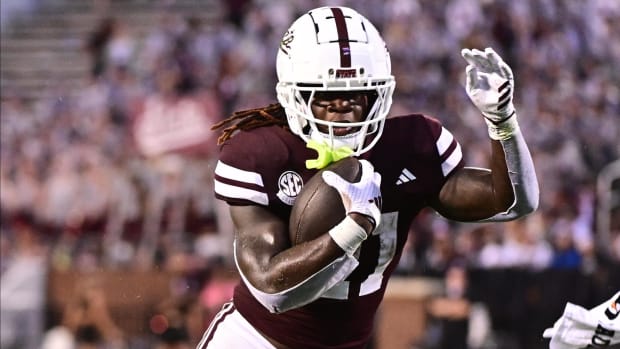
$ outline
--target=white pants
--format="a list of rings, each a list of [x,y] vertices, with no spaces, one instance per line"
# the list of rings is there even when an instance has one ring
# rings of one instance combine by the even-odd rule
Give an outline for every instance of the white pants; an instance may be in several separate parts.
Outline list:
[[[220,312],[214,318],[204,334],[196,349],[235,349],[239,348],[258,349],[275,349],[275,347],[270,343],[236,310],[231,302],[225,304]]]

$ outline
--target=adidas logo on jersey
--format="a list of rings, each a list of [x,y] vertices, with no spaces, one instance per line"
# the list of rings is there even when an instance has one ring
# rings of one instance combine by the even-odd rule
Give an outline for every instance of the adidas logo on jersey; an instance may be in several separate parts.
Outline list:
[[[396,185],[399,185],[407,183],[416,179],[416,176],[407,169],[405,167],[401,173],[397,181],[396,180]]]

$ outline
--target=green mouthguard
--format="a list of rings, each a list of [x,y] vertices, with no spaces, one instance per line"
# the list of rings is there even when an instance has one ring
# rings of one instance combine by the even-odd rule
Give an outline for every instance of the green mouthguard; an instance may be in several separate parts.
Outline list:
[[[320,143],[314,140],[309,140],[306,146],[311,149],[315,150],[318,154],[318,159],[306,160],[306,167],[309,169],[317,168],[315,169],[321,169],[332,163],[348,157],[352,155],[354,151],[350,148],[345,146],[336,149],[332,149],[326,142]]]

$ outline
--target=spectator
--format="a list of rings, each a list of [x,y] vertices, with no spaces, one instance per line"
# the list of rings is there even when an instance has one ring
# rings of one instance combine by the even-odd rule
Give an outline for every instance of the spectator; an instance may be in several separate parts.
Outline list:
[[[580,269],[583,257],[576,248],[573,238],[573,232],[569,223],[565,220],[557,220],[551,228],[552,239],[554,250],[554,254],[551,266],[552,268],[561,269]]]
[[[66,305],[62,315],[62,320],[60,324],[48,330],[45,335],[41,349],[65,349],[69,348],[84,349],[104,348],[109,349],[124,349],[128,348],[125,337],[122,331],[116,324],[109,311],[105,294],[95,279],[86,279],[76,286],[75,296],[70,299]]]
[[[187,294],[187,295],[171,298],[164,301],[159,305],[158,313],[152,317],[150,322],[152,331],[156,334],[157,338],[155,349],[187,349],[194,348],[195,343],[199,341],[202,327],[204,324],[204,312],[199,303],[197,296],[193,294]]]
[[[442,294],[433,297],[428,301],[426,309],[429,316],[429,327],[424,338],[417,348],[424,349],[468,349],[469,318],[472,304],[469,298],[468,291],[468,279],[466,266],[462,263],[456,261],[446,268],[444,279],[444,289]]]
[[[3,250],[2,273],[0,279],[0,347],[8,349],[37,349],[40,345],[43,333],[43,319],[45,303],[45,282],[48,270],[45,263],[47,252],[40,233],[36,228],[31,216],[26,214],[17,216],[11,221],[10,230],[2,230]]]
[[[106,50],[109,42],[115,32],[117,24],[117,19],[110,17],[106,17],[100,21],[97,27],[88,37],[85,44],[85,51],[89,54],[91,61],[91,75],[96,78],[104,74],[107,68],[107,63]]]

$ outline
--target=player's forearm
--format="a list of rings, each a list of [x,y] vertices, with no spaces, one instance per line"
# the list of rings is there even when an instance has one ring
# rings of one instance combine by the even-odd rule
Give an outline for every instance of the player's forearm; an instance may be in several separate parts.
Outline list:
[[[503,146],[501,142],[496,140],[492,140],[491,173],[491,197],[490,201],[492,204],[495,212],[506,212],[514,202],[514,193]]]
[[[505,221],[514,219],[530,213],[537,209],[539,201],[539,188],[532,158],[527,145],[523,136],[517,125],[508,138],[498,140],[504,153],[505,162],[514,198],[512,203],[506,211],[498,214],[485,220],[486,221]],[[502,182],[502,179],[498,177],[494,181]]]
[[[374,230],[373,224],[367,216],[357,213],[350,213],[344,220],[316,239],[293,246],[279,253],[269,260],[268,264],[263,267],[260,274],[265,278],[260,282],[266,292],[280,292],[297,286],[306,281],[326,266],[331,264],[344,253],[353,256],[361,244]]]
[[[329,235],[325,234],[317,239],[298,245],[275,256],[272,260],[263,278],[256,278],[256,273],[252,274],[254,281],[250,280],[243,272],[243,268],[239,267],[241,277],[256,300],[271,312],[279,313],[305,305],[315,300],[337,283],[347,277],[358,265],[357,259],[351,255],[343,252],[341,248],[332,240]],[[315,251],[316,244],[321,245],[325,244],[329,252],[319,249]],[[295,254],[296,250],[301,250],[305,248],[312,253],[306,253]],[[330,259],[329,254],[338,256]]]
[[[357,265],[357,261],[350,253],[346,253],[328,233],[316,234],[318,238],[293,246],[289,240],[286,224],[267,210],[257,206],[231,206],[231,213],[235,227],[234,258],[244,282],[258,301],[271,311],[276,312],[305,304],[321,296],[326,290],[349,275]],[[357,236],[356,228],[361,229],[355,222],[351,227],[346,224],[337,224]]]
[[[263,263],[260,267],[254,274],[253,282],[257,287],[266,292],[271,293],[276,293],[288,289],[297,285],[328,265],[344,254],[343,250],[331,239],[329,235],[325,234],[316,239],[305,242],[282,251]]]
[[[357,266],[358,262],[354,255],[361,244],[375,228],[366,216],[352,212],[341,222],[324,234],[315,239],[285,249],[274,255],[248,253],[248,249],[235,250],[235,259],[238,265],[241,276],[255,298],[270,311],[276,313],[303,306],[317,299],[339,282],[345,279]],[[261,248],[261,242],[253,240],[254,250],[270,250],[266,247]],[[245,239],[241,238],[235,244],[243,245]]]

